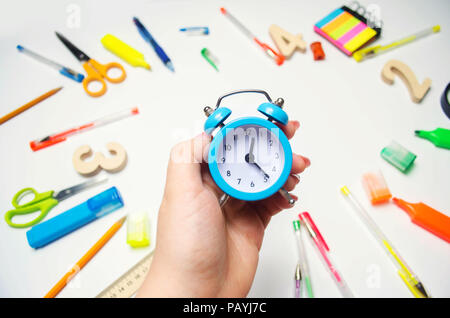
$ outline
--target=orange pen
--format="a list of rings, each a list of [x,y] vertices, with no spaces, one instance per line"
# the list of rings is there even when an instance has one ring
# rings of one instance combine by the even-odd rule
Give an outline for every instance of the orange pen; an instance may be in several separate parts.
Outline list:
[[[56,284],[43,298],[54,298],[68,283],[96,254],[114,235],[120,228],[123,224],[127,216],[124,216],[114,224],[88,251],[72,268],[72,269],[63,276]]]
[[[421,202],[419,203],[410,203],[398,198],[392,198],[393,202],[399,207],[408,213],[410,217],[412,222],[437,236],[446,241],[450,243],[450,218],[444,214],[436,210]]]
[[[277,65],[282,65],[285,59],[285,57],[281,54],[272,48],[267,44],[262,42],[252,33],[238,20],[229,12],[224,8],[222,8],[224,7],[220,8],[222,14],[229,18],[232,23],[239,29],[250,39],[254,41],[267,55],[268,56],[274,60]]]

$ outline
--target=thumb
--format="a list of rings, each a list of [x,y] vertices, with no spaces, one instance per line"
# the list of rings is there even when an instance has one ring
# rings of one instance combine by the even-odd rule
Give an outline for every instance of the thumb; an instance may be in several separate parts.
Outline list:
[[[171,151],[167,175],[167,182],[176,182],[180,186],[186,181],[202,183],[201,170],[201,163],[204,162],[203,156],[207,151],[211,140],[210,136],[204,132],[194,138],[184,141],[174,146]]]

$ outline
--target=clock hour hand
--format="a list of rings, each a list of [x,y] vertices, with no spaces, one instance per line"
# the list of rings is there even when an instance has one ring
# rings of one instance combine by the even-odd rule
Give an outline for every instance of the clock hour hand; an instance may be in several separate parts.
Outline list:
[[[269,179],[269,175],[254,161],[254,155],[250,153],[249,153],[245,155],[245,161],[250,164],[252,164],[258,168],[264,175],[267,179]]]

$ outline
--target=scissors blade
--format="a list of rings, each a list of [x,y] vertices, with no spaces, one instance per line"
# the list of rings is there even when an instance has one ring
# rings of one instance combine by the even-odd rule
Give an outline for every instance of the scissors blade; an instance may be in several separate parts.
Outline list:
[[[55,33],[58,38],[71,52],[77,59],[81,62],[89,61],[90,59],[88,56],[74,45],[66,38],[61,34],[57,32],[55,32]]]
[[[95,185],[106,181],[108,179],[105,177],[103,178],[96,178],[76,185],[62,190],[53,195],[56,200],[61,201],[70,197],[90,187]]]

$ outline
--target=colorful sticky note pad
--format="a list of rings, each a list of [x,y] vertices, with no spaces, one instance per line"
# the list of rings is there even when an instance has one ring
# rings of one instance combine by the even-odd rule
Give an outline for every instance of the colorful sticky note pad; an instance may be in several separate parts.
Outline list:
[[[345,6],[335,10],[315,24],[314,30],[333,44],[346,54],[350,56],[357,50],[366,44],[379,36],[381,32],[381,28],[372,28],[367,25],[367,19],[351,9]]]

